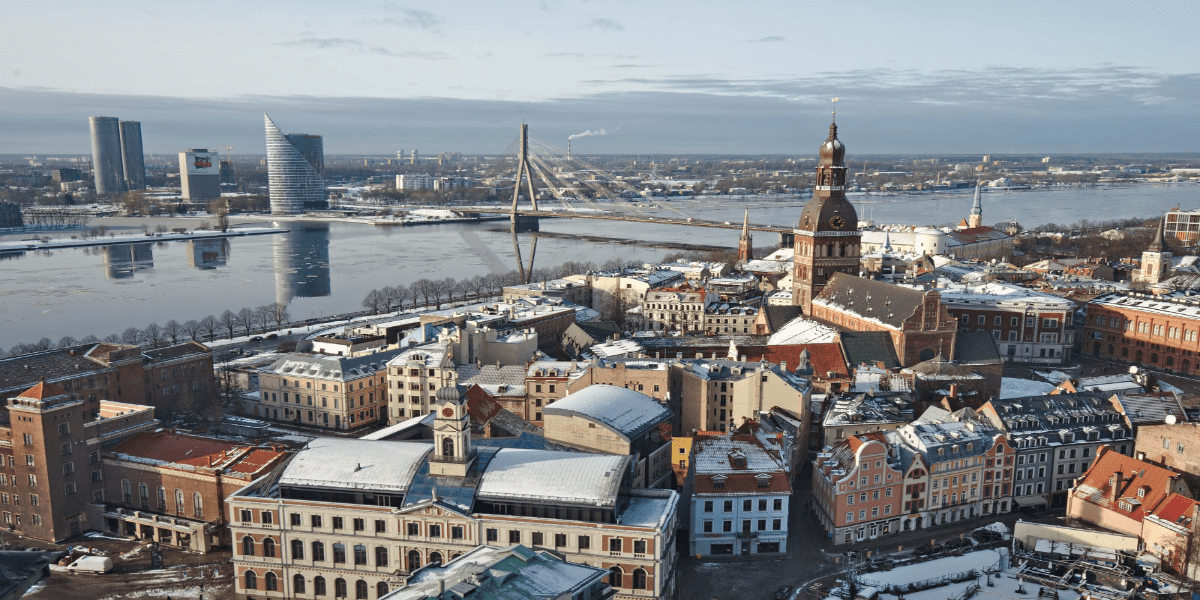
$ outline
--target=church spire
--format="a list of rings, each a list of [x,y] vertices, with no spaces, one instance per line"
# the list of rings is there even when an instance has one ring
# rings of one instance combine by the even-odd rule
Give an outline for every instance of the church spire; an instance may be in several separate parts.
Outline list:
[[[748,209],[746,209],[741,234],[739,239],[738,252],[738,261],[741,263],[747,262],[753,259],[752,239],[749,233],[748,224]]]
[[[1149,247],[1148,250],[1152,252],[1169,252],[1170,249],[1166,242],[1164,237],[1165,221],[1165,215],[1158,225],[1156,232],[1155,237]]]
[[[744,218],[741,235],[742,238],[746,238],[749,236],[748,227],[748,209],[745,210]]]
[[[968,227],[972,228],[981,227],[982,225],[981,187],[981,183],[977,182],[974,198],[974,202],[968,218]]]

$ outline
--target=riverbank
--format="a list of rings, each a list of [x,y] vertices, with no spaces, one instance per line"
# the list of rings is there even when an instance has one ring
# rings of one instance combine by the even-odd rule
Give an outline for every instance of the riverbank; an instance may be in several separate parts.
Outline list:
[[[106,237],[82,238],[75,236],[66,238],[32,239],[0,242],[0,253],[115,245],[122,244],[150,243],[225,238],[285,233],[289,230],[274,228],[241,228],[227,231],[196,231],[180,233],[173,232],[153,233],[132,233],[112,234]]]

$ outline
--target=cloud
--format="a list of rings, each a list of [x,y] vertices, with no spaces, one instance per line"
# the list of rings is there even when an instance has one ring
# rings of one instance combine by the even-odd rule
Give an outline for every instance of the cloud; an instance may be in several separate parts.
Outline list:
[[[779,36],[768,36],[766,37],[760,38],[752,40],[749,40],[749,43],[767,43],[784,42],[786,38]]]
[[[585,27],[607,31],[622,31],[625,29],[622,24],[614,20],[598,17],[592,17],[585,23]]]
[[[359,48],[365,45],[361,40],[345,38],[319,38],[311,37],[301,39],[278,42],[274,43],[279,46],[318,49],[332,49]]]
[[[435,33],[441,33],[445,21],[442,17],[432,12],[424,10],[393,6],[392,8],[400,13],[400,17],[387,17],[373,20],[375,24],[387,25],[405,28],[419,29]]]
[[[292,40],[274,43],[280,46],[324,50],[345,50],[401,58],[440,59],[451,58],[445,53],[441,52],[410,50],[397,51],[381,46],[370,46],[361,40],[346,38],[301,38],[303,39]]]

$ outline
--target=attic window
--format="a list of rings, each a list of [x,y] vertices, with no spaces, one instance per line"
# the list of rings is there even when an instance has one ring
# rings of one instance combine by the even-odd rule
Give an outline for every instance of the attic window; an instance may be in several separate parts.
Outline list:
[[[722,475],[716,475],[711,478],[714,489],[724,489],[725,487],[726,477]]]
[[[1144,498],[1146,493],[1146,492],[1145,488],[1139,488],[1137,494],[1139,498]]]

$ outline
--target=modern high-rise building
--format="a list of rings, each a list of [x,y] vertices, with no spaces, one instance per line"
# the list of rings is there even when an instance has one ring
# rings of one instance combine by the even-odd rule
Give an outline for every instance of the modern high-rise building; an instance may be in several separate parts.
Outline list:
[[[97,194],[112,194],[126,191],[119,120],[114,117],[97,117],[89,117],[93,162],[93,173],[95,186]]]
[[[221,193],[220,185],[221,181],[219,154],[202,148],[179,153],[180,169],[180,179],[183,199],[198,201],[219,198]]]
[[[142,138],[140,122],[132,121],[120,121],[119,126],[124,179],[127,190],[145,190],[145,171]]]
[[[298,134],[283,134],[268,116],[264,114],[266,135],[268,177],[271,208],[273,214],[299,214],[311,209],[327,209],[327,198],[323,177],[323,139],[320,135]]]

